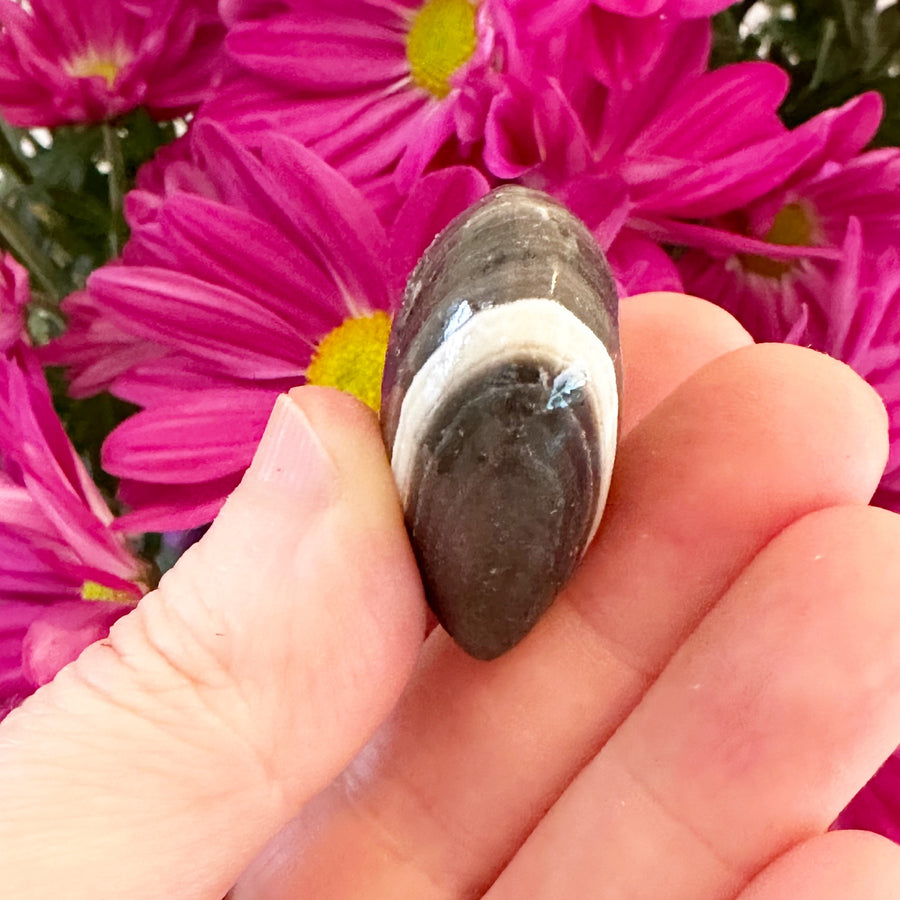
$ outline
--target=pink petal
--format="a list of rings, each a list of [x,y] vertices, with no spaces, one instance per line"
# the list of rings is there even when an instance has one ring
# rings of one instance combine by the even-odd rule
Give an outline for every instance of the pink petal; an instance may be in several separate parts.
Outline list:
[[[877,92],[871,91],[858,95],[839,107],[827,110],[797,127],[799,133],[811,132],[819,136],[822,141],[821,155],[814,164],[818,167],[825,159],[845,162],[855,155],[872,140],[880,124],[884,110],[884,101]],[[811,167],[798,173],[799,177],[806,177],[814,173]]]
[[[591,150],[579,118],[558,84],[551,81],[527,85],[509,80],[492,102],[485,128],[484,160],[487,167],[497,177],[507,179],[517,178],[532,169],[539,168],[549,181],[563,181],[569,174],[585,172],[592,160]]]
[[[281,81],[295,91],[309,90],[324,94],[363,87],[388,84],[409,76],[409,64],[406,58],[402,31],[376,27],[366,20],[331,16],[320,10],[319,15],[300,19],[286,16],[272,18],[260,23],[242,23],[233,27],[228,37],[228,49],[242,64],[272,79]]]
[[[297,360],[309,351],[289,321],[266,311],[264,307],[237,293],[170,270],[141,267],[107,267],[94,272],[89,281],[89,288],[134,335],[166,343],[187,353],[202,358],[233,377],[260,378],[286,377],[299,371]]]
[[[277,396],[276,392],[220,389],[177,398],[173,396],[166,406],[137,413],[118,426],[103,443],[103,467],[113,475],[128,478],[152,477],[163,471],[169,484],[195,484],[232,475],[249,464]]]
[[[782,135],[785,131],[776,113],[789,87],[789,77],[780,67],[765,62],[733,64],[705,74],[687,87],[655,116],[652,123],[629,147],[629,156],[663,153],[667,156],[711,160],[760,142],[763,138]]]
[[[668,291],[683,292],[683,286],[677,268],[669,255],[656,244],[634,231],[626,228],[620,232],[607,253],[609,262],[623,295],[627,296],[650,291]]]
[[[473,168],[464,166],[454,166],[426,175],[415,184],[397,215],[390,232],[390,241],[394,292],[400,292],[418,260],[438,233],[453,219],[488,192],[489,186],[483,175]]]
[[[700,218],[717,215],[747,204],[784,183],[786,174],[793,172],[816,153],[820,145],[816,135],[794,131],[766,140],[717,160],[713,160],[685,168],[678,179],[667,184],[662,181],[633,185],[632,194],[636,207],[649,212],[667,213],[681,217]],[[764,166],[758,165],[761,159],[766,161]]]
[[[664,97],[685,80],[698,77],[706,69],[711,43],[711,28],[707,19],[684,23],[661,17],[633,18],[593,7],[586,23],[596,45],[590,62],[594,75],[608,87],[626,91],[636,90],[655,95],[660,106],[664,105]]]
[[[264,161],[289,195],[304,197],[303,204],[290,212],[294,224],[318,251],[317,255],[345,294],[346,309],[388,309],[392,301],[387,295],[382,264],[387,252],[387,240],[383,227],[374,211],[357,190],[337,172],[314,154],[289,141],[275,137],[263,150]]]
[[[429,101],[425,93],[403,86],[361,98],[348,98],[338,112],[338,122],[327,125],[320,119],[319,129],[310,140],[311,146],[333,166],[355,181],[373,176],[394,164],[405,151]],[[317,106],[321,111],[322,103],[316,102],[304,106],[300,113]],[[302,116],[308,123],[312,124],[312,117]]]
[[[774,244],[762,239],[710,226],[687,223],[663,218],[639,216],[632,219],[630,223],[632,227],[658,242],[701,248],[712,254],[724,255],[743,254],[764,256],[768,258],[789,260],[804,258],[828,260],[838,260],[841,256],[840,248],[833,247]]]
[[[215,481],[189,485],[177,485],[131,480],[125,480],[120,484],[119,495],[124,504],[134,509],[117,519],[113,527],[117,530],[128,533],[160,532],[193,528],[210,523],[222,507],[227,497],[240,483],[241,473],[237,472]]]
[[[325,334],[340,321],[340,313],[334,312],[340,297],[333,283],[318,266],[280,231],[247,213],[206,199],[184,195],[176,195],[168,200],[159,217],[158,228],[159,236],[153,247],[156,263],[252,299],[273,314],[294,323],[295,330],[307,334]]]

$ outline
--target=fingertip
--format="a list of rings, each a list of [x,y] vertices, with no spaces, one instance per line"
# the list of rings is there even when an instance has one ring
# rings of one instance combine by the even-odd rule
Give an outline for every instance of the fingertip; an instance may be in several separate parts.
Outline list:
[[[844,464],[840,469],[849,489],[848,500],[854,502],[871,498],[883,474],[889,453],[888,417],[883,401],[877,392],[846,363],[810,348],[784,343],[765,343],[734,351],[735,378],[742,378],[741,370],[745,365],[749,371],[739,388],[742,393],[764,398],[767,391],[782,389],[795,395],[799,404],[806,403],[805,432],[810,448],[810,464],[814,465],[824,457],[840,458]]]
[[[693,296],[671,292],[651,292],[624,298],[620,306],[620,323],[624,382],[623,433],[627,431],[692,374],[714,359],[728,352],[752,343],[752,338],[734,317],[713,303]]]
[[[713,333],[741,344],[753,343],[752,337],[734,316],[717,304],[697,296],[673,291],[652,291],[621,298],[620,314],[629,318],[638,317],[652,321],[661,318],[660,329],[664,330],[674,322],[682,321],[690,323],[692,328]]]
[[[869,900],[896,900],[900,883],[900,847],[880,835],[863,831],[833,831],[812,838],[796,845],[769,864],[740,894],[738,900],[783,900],[786,896],[802,900],[844,900],[848,898],[865,898]]]
[[[306,415],[317,432],[321,432],[322,442],[335,445],[334,449],[340,450],[340,437],[328,438],[331,431],[339,432],[345,429],[374,435],[379,432],[378,419],[372,409],[352,395],[339,389],[309,384],[304,384],[291,389],[287,395]]]

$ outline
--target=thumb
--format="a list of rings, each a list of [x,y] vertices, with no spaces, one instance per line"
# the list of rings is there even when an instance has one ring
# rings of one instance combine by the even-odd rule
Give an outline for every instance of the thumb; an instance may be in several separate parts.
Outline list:
[[[334,391],[305,387],[279,398],[252,465],[212,527],[135,610],[0,725],[0,867],[10,896],[220,898],[264,843],[343,768],[391,708],[411,671],[424,631],[424,609],[420,586],[375,418],[357,402]]]

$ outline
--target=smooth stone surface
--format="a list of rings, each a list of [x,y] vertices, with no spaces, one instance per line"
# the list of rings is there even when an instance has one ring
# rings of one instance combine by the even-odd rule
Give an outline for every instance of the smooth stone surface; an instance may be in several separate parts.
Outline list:
[[[489,195],[449,225],[428,249],[411,277],[391,335],[382,390],[382,426],[428,600],[442,625],[468,653],[491,660],[516,644],[528,632],[571,575],[596,530],[608,490],[616,442],[620,380],[616,289],[607,265],[588,230],[566,210],[540,192],[506,186]]]

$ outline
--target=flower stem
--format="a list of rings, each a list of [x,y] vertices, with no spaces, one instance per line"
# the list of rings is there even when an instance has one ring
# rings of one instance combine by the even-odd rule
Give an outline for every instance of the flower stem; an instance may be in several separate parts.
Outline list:
[[[120,254],[127,235],[127,227],[124,219],[123,210],[124,195],[127,189],[127,178],[121,140],[116,125],[109,121],[102,124],[105,157],[110,166],[108,177],[108,189],[110,213],[109,244],[110,255],[113,259]]]
[[[827,65],[830,60],[830,54],[837,36],[837,25],[834,19],[826,18],[824,22],[817,54],[815,68],[806,90],[810,93],[819,88],[824,79]]]
[[[881,76],[890,63],[893,58],[900,50],[900,32],[898,34],[877,60],[870,64],[867,68],[866,75],[876,77]]]
[[[16,152],[8,131],[9,126],[0,121],[0,164],[7,168],[24,184],[30,184],[34,181],[28,168]]]
[[[4,205],[0,205],[0,240],[8,246],[40,283],[49,296],[57,303],[65,293],[61,288],[57,268],[52,261],[40,248],[28,233]]]

